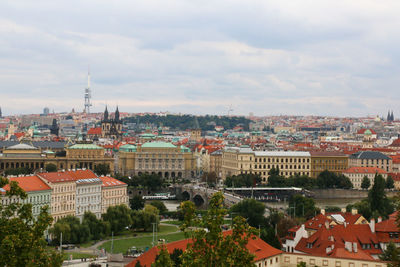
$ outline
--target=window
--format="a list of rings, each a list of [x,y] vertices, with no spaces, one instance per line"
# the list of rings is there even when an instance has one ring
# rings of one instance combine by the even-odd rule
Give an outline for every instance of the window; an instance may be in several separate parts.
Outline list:
[[[310,265],[315,265],[315,259],[310,259]]]
[[[328,260],[323,260],[323,266],[328,266]],[[364,266],[363,265],[363,267],[364,267]]]
[[[341,261],[335,261],[335,265],[336,267],[340,267],[341,265]]]
[[[349,266],[348,264],[349,267],[354,267],[354,263],[353,262],[349,262]]]

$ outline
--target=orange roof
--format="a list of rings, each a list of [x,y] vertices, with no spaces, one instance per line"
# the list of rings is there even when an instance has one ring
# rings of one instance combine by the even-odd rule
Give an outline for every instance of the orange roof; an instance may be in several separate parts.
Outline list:
[[[66,173],[76,180],[82,179],[97,178],[98,178],[96,174],[95,174],[90,170],[76,170],[74,171],[65,171],[65,173]]]
[[[22,177],[13,177],[8,179],[11,181],[16,181],[21,188],[26,192],[40,191],[45,190],[51,190],[51,188],[37,176],[26,176]],[[6,185],[3,189],[8,190],[10,189],[10,185]]]
[[[63,172],[51,172],[47,173],[39,173],[38,176],[52,183],[66,182],[75,181],[75,180],[72,176],[67,173]]]
[[[87,134],[90,135],[101,135],[102,129],[101,131],[101,127],[96,127],[98,128],[92,128],[88,130]]]
[[[255,255],[254,261],[257,261],[268,258],[272,256],[278,255],[282,253],[282,251],[275,248],[271,246],[258,237],[254,236],[255,239],[249,238],[248,243],[246,247],[251,253]],[[134,267],[138,260],[142,266],[151,266],[152,262],[153,264],[158,253],[158,247],[154,247],[149,250],[136,259],[129,263],[126,267]],[[184,251],[186,250],[188,244],[192,242],[192,239],[185,239],[183,240],[177,241],[166,244],[167,249],[170,254],[172,253],[174,249],[180,249]],[[232,234],[232,229],[227,231],[223,232],[224,235],[228,235]]]
[[[350,173],[373,174],[377,173],[380,174],[386,174],[388,173],[384,170],[376,167],[352,167],[348,169],[342,172],[345,173]]]
[[[111,177],[106,176],[104,177],[99,177],[102,181],[103,182],[102,186],[105,187],[118,186],[122,186],[127,185],[127,184],[116,179]]]

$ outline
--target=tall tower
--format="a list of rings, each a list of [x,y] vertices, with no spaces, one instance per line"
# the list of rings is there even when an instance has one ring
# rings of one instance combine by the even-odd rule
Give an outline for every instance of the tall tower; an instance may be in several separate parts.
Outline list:
[[[85,87],[85,93],[84,97],[85,101],[84,106],[84,112],[87,114],[91,113],[90,112],[90,107],[92,106],[91,102],[91,98],[90,81],[90,73],[88,70],[88,85],[86,89]]]

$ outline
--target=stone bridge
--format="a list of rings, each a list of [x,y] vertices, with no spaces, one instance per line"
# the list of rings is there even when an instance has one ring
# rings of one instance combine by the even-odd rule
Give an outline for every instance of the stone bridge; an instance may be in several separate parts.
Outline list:
[[[179,200],[189,200],[195,203],[197,207],[207,208],[210,199],[213,194],[220,191],[213,189],[204,187],[196,185],[187,184],[185,185],[178,185],[174,187],[174,192]],[[243,198],[240,197],[231,193],[224,193],[224,198],[225,196],[224,202],[227,207],[230,207],[235,204],[241,201]]]

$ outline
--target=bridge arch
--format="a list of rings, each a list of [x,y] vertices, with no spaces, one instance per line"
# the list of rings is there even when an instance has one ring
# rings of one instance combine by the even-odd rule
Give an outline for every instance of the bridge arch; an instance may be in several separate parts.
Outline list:
[[[190,200],[191,195],[190,194],[188,191],[184,191],[183,193],[182,191],[182,199],[185,201]]]
[[[205,202],[202,196],[198,194],[193,197],[193,201],[197,207],[198,207],[202,206]]]

